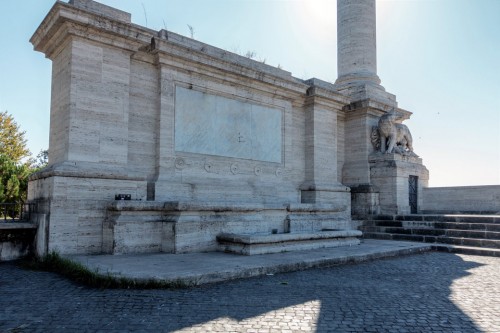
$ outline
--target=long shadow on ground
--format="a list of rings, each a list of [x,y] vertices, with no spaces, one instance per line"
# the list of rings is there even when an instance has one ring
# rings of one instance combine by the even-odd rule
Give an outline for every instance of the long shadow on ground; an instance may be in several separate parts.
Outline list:
[[[450,300],[451,286],[454,281],[469,275],[468,271],[482,265],[451,254],[428,253],[394,259],[380,260],[367,263],[268,276],[180,290],[100,290],[83,287],[72,283],[52,273],[28,271],[8,263],[0,264],[0,332],[41,332],[118,331],[171,332],[176,330],[195,331],[245,331],[253,328],[281,330],[285,328],[323,332],[449,332],[453,331],[472,332],[482,332],[471,319]]]

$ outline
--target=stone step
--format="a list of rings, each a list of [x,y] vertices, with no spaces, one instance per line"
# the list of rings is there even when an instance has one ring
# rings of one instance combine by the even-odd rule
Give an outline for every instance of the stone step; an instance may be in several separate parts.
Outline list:
[[[457,215],[459,214],[451,215],[433,215],[417,214],[415,215],[380,215],[357,217],[353,217],[353,219],[363,220],[368,221],[416,221],[439,222],[449,222],[472,223],[500,224],[500,215]]]
[[[299,251],[333,247],[359,245],[361,241],[357,238],[362,236],[362,232],[358,230],[324,230],[326,231],[311,232],[271,234],[239,234],[225,233],[217,235],[217,240],[219,244],[219,251],[236,253],[246,255],[253,255],[295,251]]]
[[[467,246],[456,245],[444,244],[432,244],[432,249],[435,250],[444,252],[464,254],[473,255],[487,256],[500,257],[500,248],[487,248]]]
[[[391,240],[414,241],[418,242],[435,243],[442,243],[450,245],[459,245],[476,247],[493,248],[500,248],[500,240],[488,239],[470,238],[427,235],[405,234],[388,233],[376,232],[364,232],[363,234],[364,238]]]
[[[378,221],[370,220],[368,221],[363,221],[363,226],[376,227],[394,227],[417,228],[423,228],[446,229],[469,230],[487,231],[496,232],[500,232],[500,224],[490,223],[475,223],[453,222],[443,222],[421,221]]]
[[[372,227],[368,226],[366,227],[364,226],[359,229],[364,232],[374,232],[396,234],[414,235],[433,236],[459,237],[466,238],[474,238],[485,239],[500,240],[500,232],[487,231],[481,230],[471,230],[449,229],[425,228],[392,227],[384,227],[378,226]]]

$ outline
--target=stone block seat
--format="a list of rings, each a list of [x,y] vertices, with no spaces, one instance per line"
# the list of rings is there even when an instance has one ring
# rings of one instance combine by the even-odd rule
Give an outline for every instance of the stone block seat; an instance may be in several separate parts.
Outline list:
[[[347,206],[339,204],[285,204],[182,202],[136,201],[116,201],[108,204],[106,220],[103,225],[103,252],[111,254],[138,253],[184,253],[218,251],[229,251],[248,255],[320,248],[359,244],[362,231],[354,230]]]
[[[24,222],[6,222],[0,221],[0,261],[14,260],[30,254],[33,246],[37,228],[36,224]]]
[[[343,246],[360,245],[360,241],[357,237],[362,237],[362,232],[358,230],[330,230],[326,229],[321,231],[313,232],[285,233],[279,234],[239,234],[223,233],[217,236],[220,251],[236,253],[246,255],[252,255],[305,250]]]

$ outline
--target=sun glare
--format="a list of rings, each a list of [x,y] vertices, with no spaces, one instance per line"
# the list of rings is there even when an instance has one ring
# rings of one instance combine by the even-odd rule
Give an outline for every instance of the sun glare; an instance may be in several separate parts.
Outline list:
[[[307,19],[315,21],[318,23],[327,25],[335,23],[336,15],[336,1],[332,0],[303,0],[299,2]]]

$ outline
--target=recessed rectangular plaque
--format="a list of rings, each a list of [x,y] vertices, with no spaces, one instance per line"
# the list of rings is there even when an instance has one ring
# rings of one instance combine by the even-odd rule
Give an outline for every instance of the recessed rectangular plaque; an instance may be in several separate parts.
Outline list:
[[[175,100],[175,151],[222,156],[270,162],[281,163],[282,159],[282,110],[193,90],[177,86]]]

